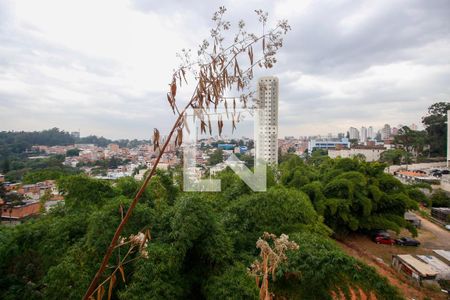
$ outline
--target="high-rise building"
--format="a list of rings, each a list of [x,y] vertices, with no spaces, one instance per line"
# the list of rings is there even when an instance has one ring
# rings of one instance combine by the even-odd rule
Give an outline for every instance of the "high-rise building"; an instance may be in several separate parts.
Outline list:
[[[367,132],[368,139],[374,139],[375,137],[375,133],[372,126],[369,126]]]
[[[418,126],[417,125],[413,123],[413,124],[410,125],[410,129],[414,131],[418,130]]]
[[[360,136],[358,129],[353,127],[350,127],[349,130],[349,139],[354,139],[359,140]]]
[[[256,105],[258,109],[255,131],[256,149],[256,160],[261,159],[269,164],[276,165],[278,162],[278,104],[279,82],[277,77],[263,77],[258,80],[258,84]]]
[[[384,140],[389,139],[391,135],[391,128],[389,124],[385,124],[383,128],[381,130],[381,139]]]
[[[362,126],[361,128],[360,135],[360,141],[362,142],[366,142],[368,138],[368,132],[366,127]]]

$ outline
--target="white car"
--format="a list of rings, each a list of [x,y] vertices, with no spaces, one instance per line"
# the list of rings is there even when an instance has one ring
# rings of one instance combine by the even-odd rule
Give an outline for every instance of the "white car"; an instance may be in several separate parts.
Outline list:
[[[446,227],[445,228],[450,231],[450,224],[448,224],[444,226]]]

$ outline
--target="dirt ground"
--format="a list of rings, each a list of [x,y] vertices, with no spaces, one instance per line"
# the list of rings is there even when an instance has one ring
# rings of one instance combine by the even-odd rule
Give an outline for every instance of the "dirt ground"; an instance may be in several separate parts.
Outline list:
[[[399,288],[407,299],[442,299],[450,299],[449,295],[439,291],[433,291],[413,284],[407,277],[390,267],[393,255],[398,254],[410,254],[414,255],[429,254],[437,255],[432,252],[433,249],[439,249],[450,250],[450,232],[425,219],[421,218],[422,222],[422,226],[416,239],[422,243],[419,247],[409,247],[384,245],[375,243],[367,236],[356,234],[349,236],[338,243],[344,251],[350,255],[359,259],[376,268],[379,273],[387,277],[391,283]],[[398,235],[391,233],[394,238],[402,236],[411,236],[408,231],[404,230]]]

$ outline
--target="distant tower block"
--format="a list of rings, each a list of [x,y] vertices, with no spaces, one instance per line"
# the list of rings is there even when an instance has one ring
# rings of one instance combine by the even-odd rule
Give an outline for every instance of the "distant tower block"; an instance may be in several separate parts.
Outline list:
[[[447,168],[449,167],[450,153],[450,127],[449,129],[450,123],[450,110],[448,110],[447,113]]]
[[[256,160],[260,159],[271,165],[277,165],[278,161],[278,105],[279,81],[277,77],[263,77],[258,80],[258,84],[256,105],[259,110],[256,116],[255,136],[256,144]]]

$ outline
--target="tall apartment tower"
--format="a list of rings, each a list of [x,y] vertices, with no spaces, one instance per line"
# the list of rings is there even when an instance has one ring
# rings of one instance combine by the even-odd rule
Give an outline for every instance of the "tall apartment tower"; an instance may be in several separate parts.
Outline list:
[[[369,126],[367,131],[367,135],[368,139],[373,139],[375,138],[375,134],[372,126]]]
[[[368,136],[368,132],[366,127],[362,126],[360,132],[360,141],[363,142],[367,142]]]
[[[358,140],[360,139],[360,134],[357,128],[351,127],[349,129],[349,139],[353,139]]]
[[[389,139],[391,135],[391,128],[389,124],[385,124],[383,128],[381,130],[381,138],[384,140]]]
[[[258,80],[258,84],[256,106],[258,110],[256,114],[255,138],[256,144],[256,160],[262,160],[271,165],[277,165],[278,161],[278,107],[279,85],[279,81],[277,77],[263,77]]]

